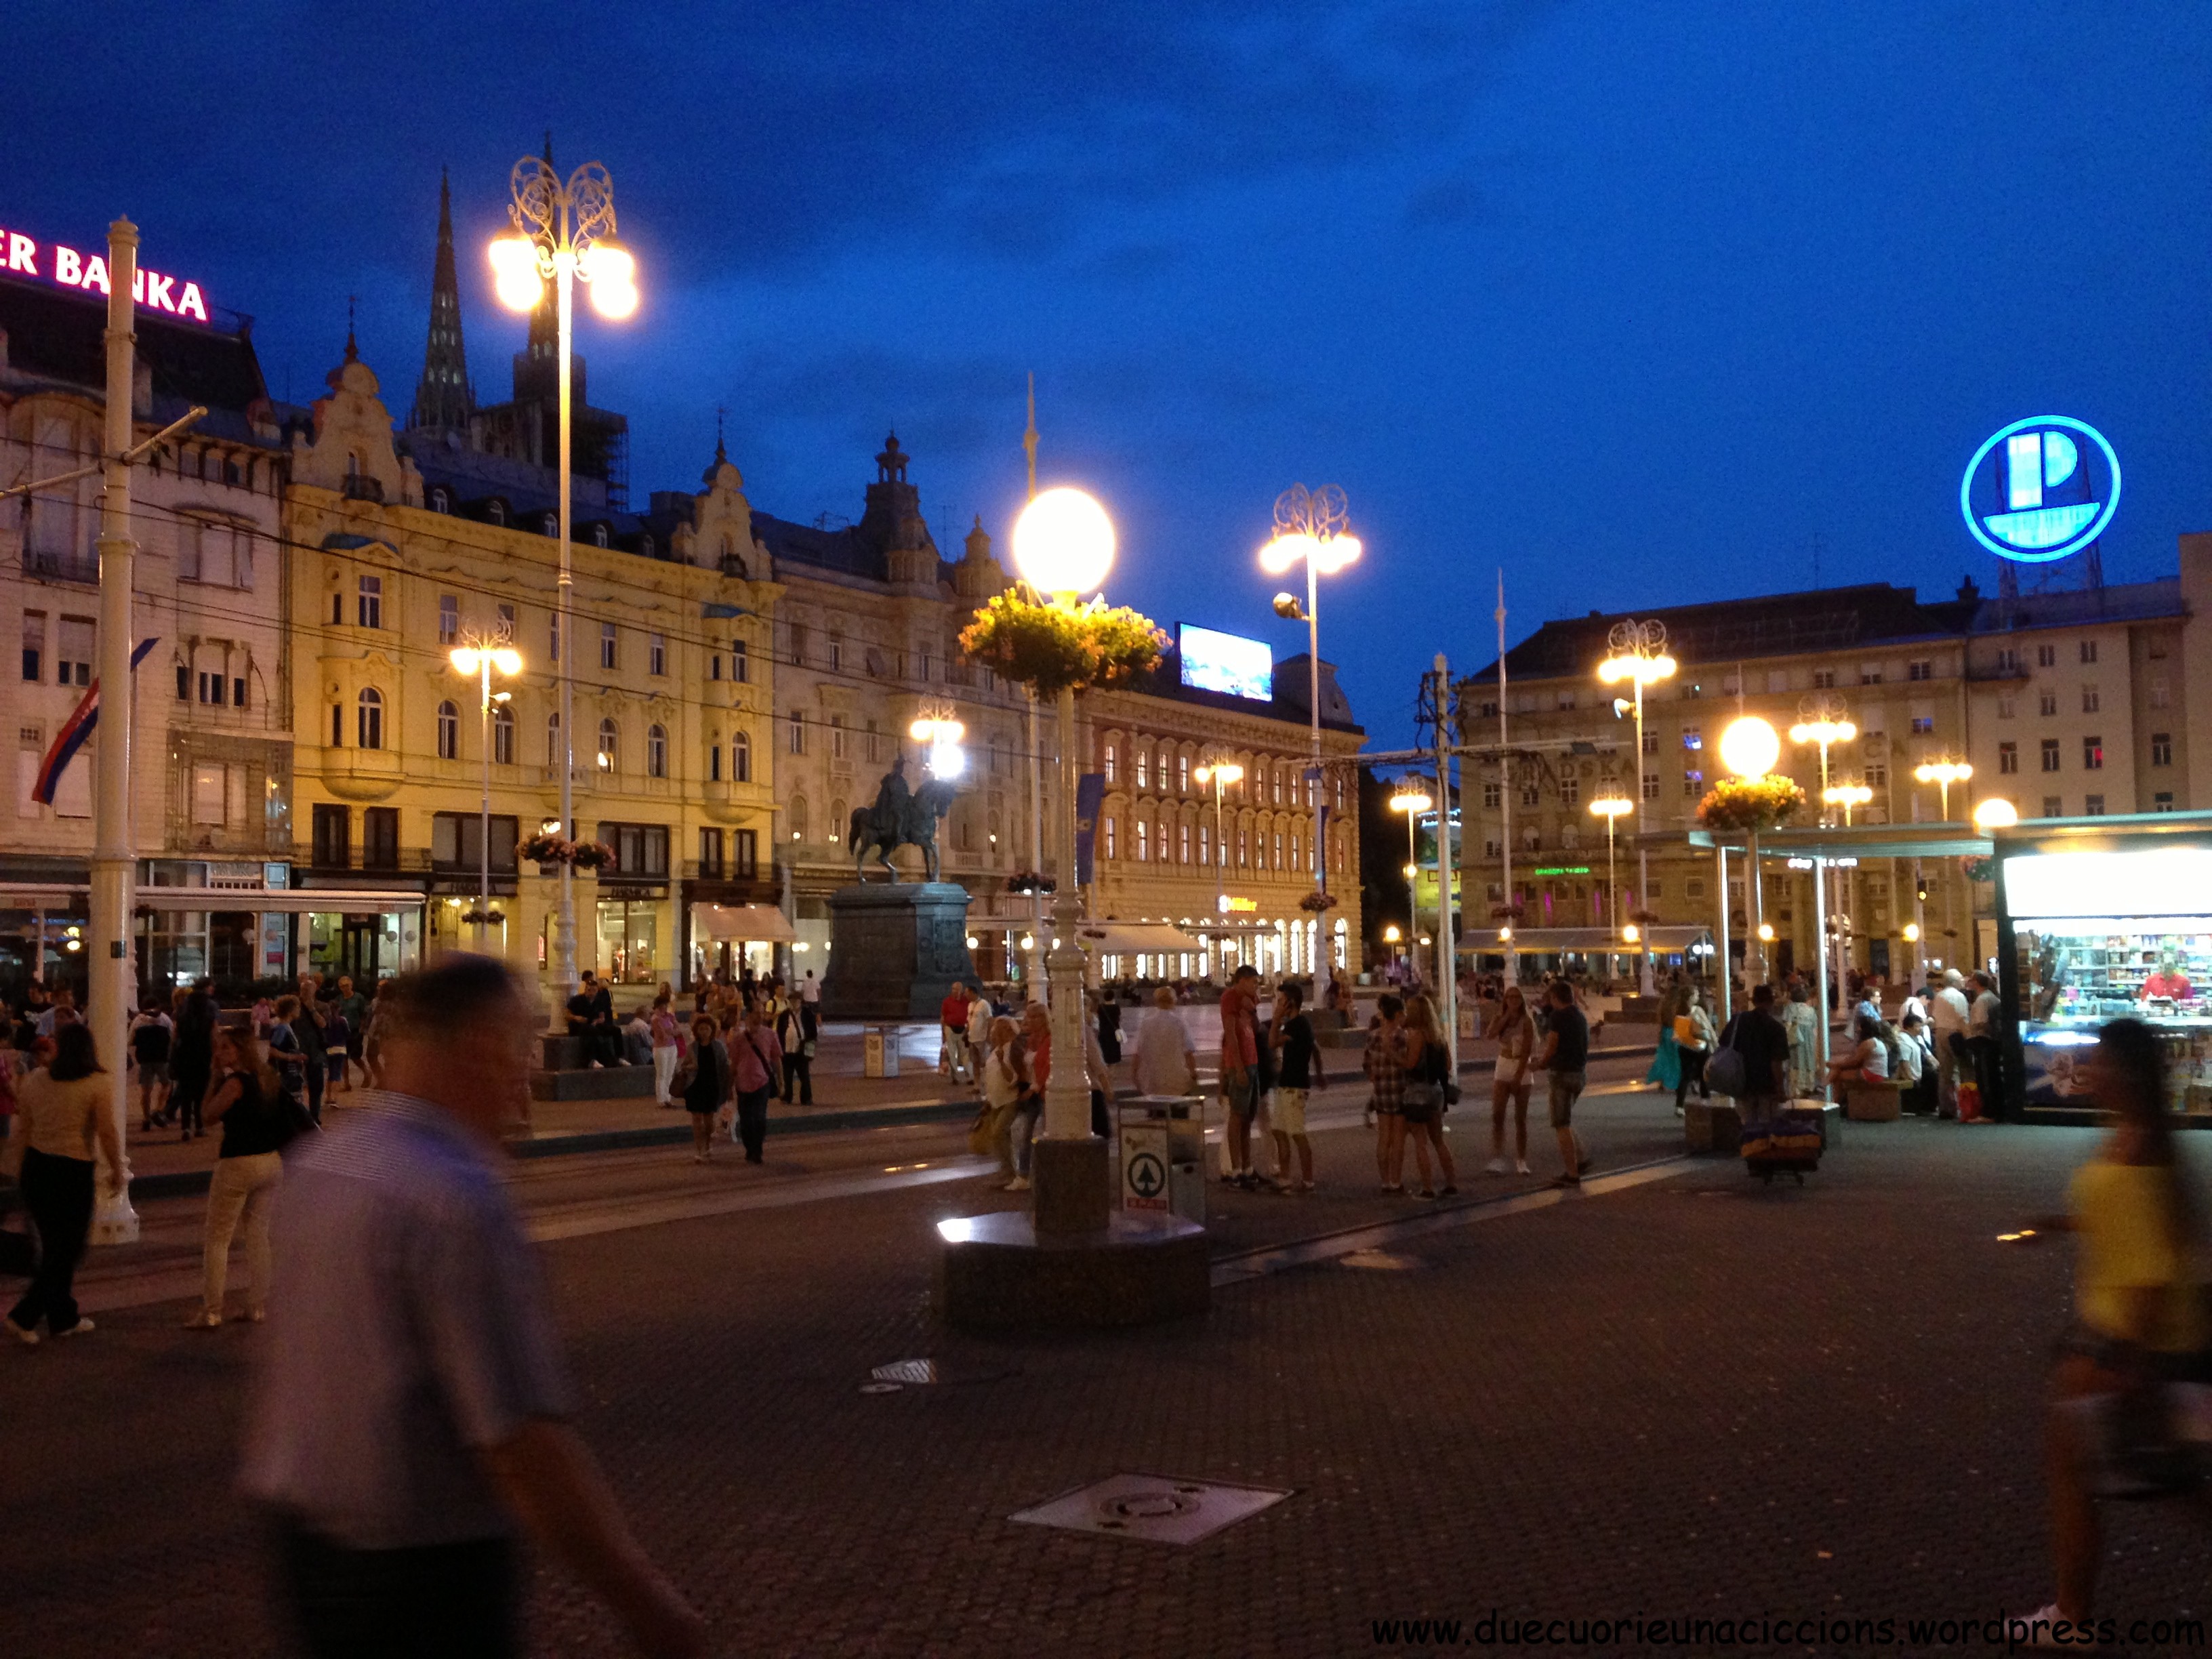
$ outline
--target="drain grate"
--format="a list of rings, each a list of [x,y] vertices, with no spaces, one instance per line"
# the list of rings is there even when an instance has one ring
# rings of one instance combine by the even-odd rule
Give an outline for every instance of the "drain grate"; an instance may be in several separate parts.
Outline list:
[[[874,1367],[871,1372],[872,1380],[879,1382],[925,1385],[938,1383],[940,1379],[936,1360],[924,1358],[899,1360]]]
[[[1009,1518],[1018,1522],[1179,1545],[1192,1544],[1290,1497],[1291,1492],[1143,1474],[1119,1474],[1012,1515]]]

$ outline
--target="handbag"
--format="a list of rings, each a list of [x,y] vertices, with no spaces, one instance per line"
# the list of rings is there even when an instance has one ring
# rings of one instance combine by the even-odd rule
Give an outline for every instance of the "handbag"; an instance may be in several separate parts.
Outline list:
[[[1707,1063],[1705,1075],[1707,1086],[1722,1095],[1740,1099],[1746,1093],[1747,1069],[1743,1058],[1733,1047],[1723,1046],[1711,1055]]]

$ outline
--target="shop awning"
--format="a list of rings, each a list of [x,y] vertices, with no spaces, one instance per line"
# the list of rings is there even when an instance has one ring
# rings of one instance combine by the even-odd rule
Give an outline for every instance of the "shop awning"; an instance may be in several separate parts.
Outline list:
[[[733,904],[703,903],[692,906],[696,929],[705,939],[715,941],[790,943],[797,938],[790,922],[777,907],[756,903]]]
[[[1564,953],[1611,954],[1626,957],[1640,956],[1644,945],[1628,944],[1606,927],[1516,928],[1510,944],[1522,954]],[[1653,953],[1662,955],[1680,954],[1711,938],[1710,930],[1700,926],[1660,926],[1647,929],[1644,935]],[[1505,945],[1494,929],[1477,930],[1461,948],[1486,954],[1502,953]]]
[[[1198,939],[1170,924],[1107,921],[1085,926],[1079,931],[1086,949],[1109,955],[1200,951],[1204,947]]]

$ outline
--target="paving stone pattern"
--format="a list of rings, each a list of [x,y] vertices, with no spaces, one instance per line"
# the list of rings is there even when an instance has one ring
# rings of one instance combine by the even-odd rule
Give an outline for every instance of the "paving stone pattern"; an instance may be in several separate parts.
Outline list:
[[[2067,1249],[1999,1246],[1993,1235],[2054,1203],[2087,1132],[1908,1123],[1858,1127],[1806,1188],[1761,1189],[1728,1160],[1698,1161],[1669,1179],[1394,1244],[1408,1271],[1301,1268],[1220,1291],[1207,1319],[1139,1334],[994,1341],[949,1337],[927,1316],[930,1222],[975,1208],[974,1191],[940,1187],[608,1234],[550,1248],[554,1282],[589,1402],[583,1421],[655,1553],[710,1615],[728,1654],[1205,1655],[1373,1653],[1370,1620],[1440,1615],[2000,1614],[2049,1599],[2036,1439],[2044,1352],[2065,1310]],[[88,1341],[0,1354],[1,1654],[248,1655],[277,1650],[263,1611],[255,1528],[228,1491],[246,1327],[196,1339],[164,1307],[114,1316]],[[1187,1550],[1009,1523],[1014,1510],[1124,1470],[1293,1488],[1292,1498]],[[2106,1601],[2115,1613],[2204,1612],[2212,1548],[2186,1514],[2162,1506],[2114,1509]],[[535,1651],[621,1653],[611,1621],[562,1575],[541,1567],[532,1595]],[[872,1366],[915,1356],[938,1358],[947,1382],[863,1395]],[[1656,1143],[1674,1120],[1647,1097],[1618,1108]]]

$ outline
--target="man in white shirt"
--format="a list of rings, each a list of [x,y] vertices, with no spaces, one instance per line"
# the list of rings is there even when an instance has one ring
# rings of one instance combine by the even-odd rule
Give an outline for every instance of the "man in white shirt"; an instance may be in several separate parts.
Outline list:
[[[1145,1096],[1187,1096],[1195,1091],[1194,1042],[1177,1012],[1175,992],[1164,985],[1153,992],[1153,1006],[1146,1012],[1138,1028],[1133,1071],[1137,1093]]]
[[[1964,992],[1964,975],[1952,968],[1944,971],[1942,988],[1934,991],[1929,1000],[1929,1018],[1940,1081],[1940,1115],[1948,1117],[1956,1115],[1956,1084],[1964,1073],[1968,1060],[1963,1050],[1971,1008]]]

